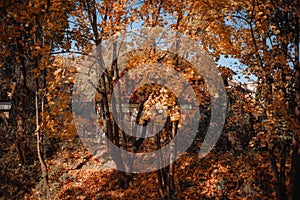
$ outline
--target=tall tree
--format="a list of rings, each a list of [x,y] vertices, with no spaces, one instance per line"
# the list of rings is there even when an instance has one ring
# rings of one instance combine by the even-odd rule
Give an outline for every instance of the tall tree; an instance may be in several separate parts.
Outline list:
[[[256,105],[253,111],[257,115],[259,119],[254,126],[259,136],[262,145],[267,147],[269,152],[275,183],[276,190],[278,199],[299,199],[299,195],[296,191],[299,186],[299,175],[300,171],[299,162],[299,66],[299,3],[296,1],[259,1],[250,0],[241,2],[232,0],[234,1],[220,1],[216,2],[208,1],[191,3],[189,13],[186,19],[184,26],[192,27],[192,33],[195,37],[200,39],[202,43],[213,56],[218,58],[222,55],[229,55],[237,59],[248,68],[244,71],[248,74],[252,74],[257,77],[257,100]],[[290,177],[286,177],[287,173],[285,169],[287,159],[291,159]],[[287,189],[288,178],[290,181],[290,185]]]
[[[65,42],[66,30],[68,27],[68,16],[72,3],[71,1],[53,1],[49,0],[39,1],[30,0],[22,1],[15,0],[11,1],[0,1],[1,17],[0,50],[2,70],[7,70],[11,73],[6,78],[8,82],[15,82],[16,86],[12,95],[12,107],[10,115],[10,120],[12,123],[12,127],[15,127],[16,137],[15,145],[17,149],[20,161],[29,165],[28,152],[29,141],[33,141],[34,127],[29,125],[34,123],[35,109],[36,111],[36,128],[38,153],[38,157],[41,163],[45,187],[47,187],[47,168],[45,165],[43,154],[43,135],[41,119],[41,113],[40,104],[44,105],[46,102],[41,103],[40,99],[44,99],[46,92],[46,78],[52,52],[58,48],[65,48]],[[47,189],[42,193],[47,196]],[[34,100],[36,95],[36,101]]]

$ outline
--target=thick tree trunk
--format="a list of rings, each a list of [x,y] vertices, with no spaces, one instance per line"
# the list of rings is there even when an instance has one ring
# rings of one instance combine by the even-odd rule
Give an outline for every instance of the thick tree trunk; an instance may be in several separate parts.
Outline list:
[[[291,192],[292,196],[291,200],[299,200],[300,198],[300,191],[299,193],[300,185],[300,142],[299,133],[295,133],[298,134],[294,138],[292,146],[292,151],[293,151],[292,155],[292,159],[291,178]],[[295,79],[296,85],[295,84],[296,92],[296,99],[295,116],[297,119],[299,124],[300,122],[300,69],[299,64],[296,69],[295,75]]]
[[[274,183],[276,191],[276,195],[278,200],[286,200],[287,198],[285,184],[285,179],[281,172],[282,166],[280,166],[280,172],[278,169],[277,164],[276,157],[274,153],[275,147],[271,150],[269,150],[269,154],[271,159],[271,167],[273,174]]]
[[[25,108],[26,102],[26,91],[26,86],[22,84],[17,84],[15,92],[13,96],[12,103],[13,114],[14,115],[10,116],[16,126],[16,141],[15,139],[16,150],[18,154],[21,163],[23,164],[27,163],[26,153],[27,151],[27,130],[25,125],[26,123],[25,121],[28,117],[28,112],[27,114]]]
[[[291,194],[289,198],[289,200],[299,200],[300,198],[300,191],[299,193],[300,185],[300,149],[299,140],[294,140],[293,143],[292,163],[291,174]]]
[[[292,156],[291,177],[291,196],[290,200],[300,200],[300,191],[299,193],[300,185],[300,140],[299,129],[294,138],[292,146]],[[295,31],[296,29],[295,36],[295,74],[294,78],[295,82],[295,95],[296,97],[295,102],[296,100],[295,109],[295,114],[296,122],[297,120],[299,125],[300,123],[300,68],[299,53],[300,55],[299,40],[299,28],[299,18],[296,14],[295,27]]]

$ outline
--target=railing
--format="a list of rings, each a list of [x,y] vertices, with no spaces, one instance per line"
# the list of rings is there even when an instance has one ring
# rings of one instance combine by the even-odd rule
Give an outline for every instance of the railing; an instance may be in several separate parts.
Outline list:
[[[11,103],[9,102],[0,102],[0,111],[4,111],[2,112],[9,111],[11,108]]]

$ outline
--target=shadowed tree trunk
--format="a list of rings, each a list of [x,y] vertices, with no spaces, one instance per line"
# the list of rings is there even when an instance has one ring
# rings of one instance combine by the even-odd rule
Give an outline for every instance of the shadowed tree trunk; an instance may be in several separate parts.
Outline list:
[[[300,198],[300,191],[299,193],[300,185],[300,144],[299,131],[295,137],[294,136],[292,147],[292,158],[291,179],[291,195],[292,193],[290,200],[299,200]],[[297,120],[299,125],[300,123],[300,76],[299,53],[300,49],[299,48],[299,32],[297,32],[295,38],[295,89],[296,103],[295,108],[295,112],[296,122]],[[299,17],[297,17],[296,24],[296,30],[299,30]]]
[[[10,120],[12,123],[16,128],[16,141],[15,139],[16,150],[18,154],[21,163],[25,164],[27,163],[28,145],[27,136],[28,138],[28,126],[26,126],[26,120],[31,116],[30,109],[33,102],[31,101],[32,93],[30,89],[26,86],[26,82],[24,78],[24,73],[26,73],[25,70],[20,70],[21,72],[20,79],[16,86],[14,93],[12,97],[12,110],[10,116]]]

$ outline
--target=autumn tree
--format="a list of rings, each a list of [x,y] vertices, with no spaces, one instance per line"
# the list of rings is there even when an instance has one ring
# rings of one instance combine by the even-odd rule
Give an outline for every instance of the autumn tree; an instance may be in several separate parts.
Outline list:
[[[105,130],[106,135],[113,144],[127,151],[138,152],[145,151],[147,145],[156,148],[162,147],[164,142],[172,140],[180,123],[180,112],[174,108],[172,113],[169,108],[178,106],[177,100],[172,92],[158,84],[146,84],[132,94],[130,102],[139,105],[135,123],[145,126],[151,120],[149,116],[150,108],[158,103],[169,106],[167,120],[163,129],[155,137],[155,141],[127,136],[118,125],[110,113],[121,109],[120,104],[113,104],[123,97],[111,95],[115,85],[127,71],[146,64],[169,64],[175,69],[183,72],[195,89],[198,89],[192,81],[203,81],[190,76],[195,73],[184,59],[169,53],[160,52],[153,48],[125,56],[126,64],[118,59],[120,43],[114,40],[111,50],[111,61],[103,61],[105,40],[138,27],[161,27],[186,34],[194,39],[217,61],[223,56],[235,59],[246,67],[244,74],[257,78],[257,91],[252,96],[241,87],[229,88],[228,80],[233,76],[228,69],[220,68],[229,95],[230,105],[225,131],[229,138],[232,132],[242,132],[247,127],[247,135],[245,145],[251,140],[249,147],[268,152],[273,174],[277,199],[299,199],[300,177],[300,140],[299,136],[300,104],[299,28],[299,3],[295,1],[267,0],[227,1],[175,1],[171,0],[133,1],[129,0],[111,1],[82,0],[54,1],[50,0],[38,1],[31,0],[21,1],[0,1],[0,26],[2,30],[0,34],[0,53],[2,84],[12,91],[12,108],[10,117],[14,127],[12,134],[16,136],[15,143],[21,163],[28,163],[28,148],[34,131],[37,137],[38,156],[42,166],[44,185],[47,185],[47,170],[42,153],[43,134],[64,135],[73,136],[75,132],[72,122],[71,104],[72,89],[76,68],[94,48],[96,57],[95,61],[100,69],[104,71],[94,88],[98,92],[96,96],[100,117],[99,122]],[[171,199],[175,196],[175,165],[171,165],[157,171],[158,180],[161,196]],[[120,154],[107,147],[119,171],[119,184],[126,189],[133,175],[123,172],[132,167]],[[123,45],[133,45],[128,41],[124,40]],[[159,161],[163,161],[163,156],[159,155]],[[201,84],[197,87],[206,88]],[[48,193],[45,187],[44,194]]]
[[[29,1],[1,1],[0,5],[1,13],[1,26],[2,30],[0,35],[1,41],[0,45],[1,63],[3,72],[9,71],[4,78],[9,83],[15,82],[16,86],[12,95],[12,107],[10,115],[12,126],[15,127],[15,145],[21,162],[29,165],[28,150],[35,140],[34,132],[37,138],[38,157],[41,163],[42,171],[44,179],[44,186],[47,187],[47,168],[44,162],[43,147],[43,121],[42,112],[46,103],[44,97],[46,94],[47,74],[52,72],[47,68],[51,62],[51,54],[58,48],[65,48],[66,41],[65,38],[66,34],[65,32],[69,25],[67,19],[69,10],[72,4],[71,1]],[[47,194],[46,187],[43,193]],[[36,122],[36,132],[34,125]]]
[[[76,48],[80,50],[83,55],[88,53],[94,46],[96,58],[95,61],[98,67],[105,72],[99,78],[99,88],[95,88],[99,94],[100,99],[97,100],[100,106],[101,119],[107,138],[115,145],[128,151],[139,152],[145,147],[144,145],[148,142],[158,149],[163,146],[160,142],[164,136],[169,140],[176,135],[179,119],[176,117],[168,116],[164,130],[159,133],[154,144],[141,138],[129,137],[125,135],[111,115],[112,112],[116,112],[117,109],[121,110],[120,105],[113,103],[123,97],[111,95],[114,85],[126,71],[141,66],[149,64],[171,64],[177,70],[186,72],[185,76],[191,76],[192,72],[188,72],[188,64],[183,62],[177,55],[169,55],[154,48],[146,49],[141,52],[132,52],[124,58],[127,64],[125,67],[121,67],[122,63],[118,60],[119,49],[127,45],[133,45],[125,39],[121,42],[114,41],[112,45],[111,54],[112,63],[103,59],[103,49],[105,46],[105,39],[112,37],[116,34],[128,31],[135,21],[141,20],[143,27],[151,27],[162,26],[165,22],[162,16],[168,12],[163,7],[168,5],[161,1],[154,2],[148,1],[141,1],[137,2],[125,1],[115,2],[105,1],[100,3],[93,1],[79,1],[74,16],[74,22],[73,32],[79,33],[73,37],[76,44]],[[150,119],[146,119],[141,114],[157,103],[175,106],[176,98],[171,98],[166,101],[166,96],[173,96],[168,93],[162,93],[162,87],[157,85],[155,86],[151,85],[143,87],[133,99],[141,99],[137,102],[139,105],[138,112],[135,120],[137,124],[142,124],[146,125]],[[172,198],[175,192],[174,177],[175,165],[171,165],[157,171],[159,185],[162,197]],[[109,149],[111,155],[119,170],[123,171],[128,168],[131,170],[131,163],[127,163],[126,158],[122,158],[119,153]],[[120,185],[125,188],[128,187],[128,183],[133,174],[120,172],[119,175]],[[163,162],[164,155],[159,155],[157,159]],[[147,76],[146,71],[141,71],[143,76]],[[139,34],[145,34],[146,28]],[[181,19],[179,16],[177,25]],[[155,99],[160,99],[158,103]],[[155,40],[152,45],[155,46]]]
[[[276,190],[278,199],[298,199],[299,197],[296,191],[299,186],[299,115],[299,19],[299,4],[295,1],[246,1],[242,2],[234,1],[220,1],[214,2],[207,1],[187,4],[190,9],[182,26],[187,27],[190,33],[201,40],[203,45],[217,60],[221,55],[230,56],[237,59],[247,67],[245,73],[256,76],[258,85],[256,96],[256,103],[249,107],[258,119],[254,125],[255,130],[258,134],[256,138],[260,144],[268,149],[272,164]],[[286,163],[291,163],[289,171],[290,177],[285,176],[288,174],[285,169]]]
[[[127,16],[127,9],[130,4],[130,1],[118,1],[114,2],[108,1],[99,2],[82,0],[84,1],[78,1],[76,9],[73,13],[74,18],[72,31],[74,34],[72,38],[74,39],[76,48],[80,51],[82,55],[88,54],[94,47],[97,47],[97,61],[100,70],[104,70],[106,66],[103,60],[102,50],[98,48],[102,45],[102,41],[109,36],[111,36],[119,31],[124,30],[128,23],[129,19]],[[120,138],[119,135],[119,127],[115,124],[110,115],[109,99],[108,98],[113,86],[112,81],[113,77],[118,76],[118,70],[116,56],[116,45],[113,51],[114,59],[113,63],[102,77],[99,77],[99,90],[102,96],[101,106],[103,109],[103,118],[105,126],[105,131],[108,137],[115,145],[119,145]],[[125,167],[121,157],[117,152],[111,154],[117,166],[117,168],[124,171]],[[127,188],[130,177],[123,172],[120,172],[120,186]]]

